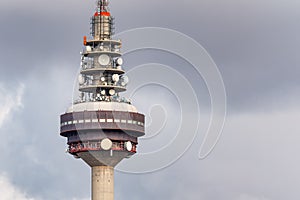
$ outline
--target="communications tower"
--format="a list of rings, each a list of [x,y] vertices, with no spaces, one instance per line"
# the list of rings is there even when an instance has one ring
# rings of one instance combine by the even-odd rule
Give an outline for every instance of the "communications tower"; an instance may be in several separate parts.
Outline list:
[[[67,109],[66,113],[60,116],[61,122],[60,135],[67,138],[68,147],[67,151],[76,158],[81,159],[89,165],[92,169],[92,200],[114,200],[114,168],[119,162],[125,158],[129,158],[136,153],[138,142],[138,137],[145,135],[144,126],[144,115],[138,112],[129,99],[120,96],[119,93],[125,91],[128,83],[128,77],[124,75],[122,55],[120,51],[121,45],[121,41],[112,39],[114,26],[113,19],[108,9],[108,0],[97,0],[97,9],[91,19],[91,34],[90,38],[84,36],[84,49],[81,53],[81,70],[78,78],[79,88],[79,95],[78,99],[74,101],[72,106]]]

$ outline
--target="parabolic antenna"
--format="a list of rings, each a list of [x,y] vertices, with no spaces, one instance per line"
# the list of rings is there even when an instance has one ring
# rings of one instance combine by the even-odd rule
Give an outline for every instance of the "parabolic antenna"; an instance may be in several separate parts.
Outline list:
[[[103,54],[99,56],[98,59],[99,64],[103,66],[109,65],[110,61],[110,57],[106,54]]]
[[[126,86],[128,84],[129,80],[130,79],[126,76],[122,76],[121,79],[121,84],[122,86]]]
[[[122,58],[118,58],[116,61],[117,65],[120,65],[118,66],[123,65],[123,59]]]
[[[129,82],[129,78],[127,76],[123,76],[123,82],[127,85]]]
[[[131,142],[130,141],[126,141],[128,142],[125,142],[125,147],[127,151],[132,151],[133,146]]]
[[[119,70],[122,70],[122,67],[121,66],[117,66],[118,71]]]
[[[118,82],[119,80],[119,75],[118,74],[114,74],[113,76],[112,74],[112,79],[114,82]]]
[[[112,96],[116,93],[114,89],[110,89],[112,90],[109,90],[109,94]]]
[[[88,52],[92,51],[92,50],[91,46],[86,46],[86,51]]]
[[[103,139],[100,144],[101,148],[104,150],[110,150],[112,147],[112,141],[110,139],[106,138],[107,139]]]
[[[85,82],[85,78],[81,73],[78,77],[78,81],[80,85],[84,84]]]
[[[105,81],[105,77],[101,77],[100,79],[103,83]]]

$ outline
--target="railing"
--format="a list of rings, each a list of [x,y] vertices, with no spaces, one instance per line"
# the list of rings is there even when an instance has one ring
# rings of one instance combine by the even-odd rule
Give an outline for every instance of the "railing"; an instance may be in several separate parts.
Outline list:
[[[68,152],[72,154],[80,152],[91,151],[99,151],[103,150],[100,145],[100,142],[88,142],[86,143],[78,143],[74,144],[74,143],[69,145]],[[127,149],[125,147],[124,142],[120,141],[121,142],[113,142],[113,144],[111,150],[114,151],[127,151]],[[133,144],[132,150],[128,152],[136,153],[136,144]]]

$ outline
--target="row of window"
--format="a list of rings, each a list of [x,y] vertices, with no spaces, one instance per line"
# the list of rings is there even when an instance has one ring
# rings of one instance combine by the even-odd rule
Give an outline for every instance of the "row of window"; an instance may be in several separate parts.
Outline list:
[[[132,124],[142,126],[144,126],[144,124],[145,123],[134,120],[117,119],[98,119],[100,120],[96,119],[87,119],[83,120],[78,120],[68,121],[61,123],[61,126],[76,124],[91,123],[99,123],[97,122],[104,123],[117,123]]]

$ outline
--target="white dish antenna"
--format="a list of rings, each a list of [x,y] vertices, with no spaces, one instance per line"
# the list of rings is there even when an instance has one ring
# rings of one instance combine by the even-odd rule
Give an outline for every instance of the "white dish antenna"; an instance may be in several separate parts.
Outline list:
[[[129,78],[127,76],[123,76],[123,82],[127,85],[129,82]]]
[[[103,95],[107,94],[106,93],[105,90],[102,90],[101,93]]]
[[[80,85],[84,84],[85,82],[85,78],[81,73],[78,77],[78,81]]]
[[[129,78],[126,76],[122,76],[121,79],[121,84],[122,86],[126,86],[129,82]]]
[[[126,141],[128,142],[125,142],[125,146],[126,150],[130,152],[131,151],[132,151],[133,146],[131,142],[130,141]]]
[[[114,89],[110,89],[109,92],[110,95],[112,96],[116,93]]]
[[[113,144],[111,140],[107,138],[105,139],[103,139],[100,144],[100,145],[103,150],[107,150],[106,151],[111,149],[112,148],[112,144]]]
[[[114,82],[118,82],[119,80],[119,75],[118,74],[114,74],[113,76],[112,74],[112,79]]]
[[[110,64],[110,58],[107,54],[103,54],[98,57],[98,61],[100,65],[105,66]]]
[[[103,83],[105,81],[105,77],[101,77],[100,79]]]
[[[88,52],[92,51],[92,50],[91,46],[86,46],[86,51]]]
[[[122,58],[118,58],[116,61],[117,65],[119,66],[123,65],[123,59]]]
[[[122,66],[117,66],[118,71],[119,70],[122,70]]]

